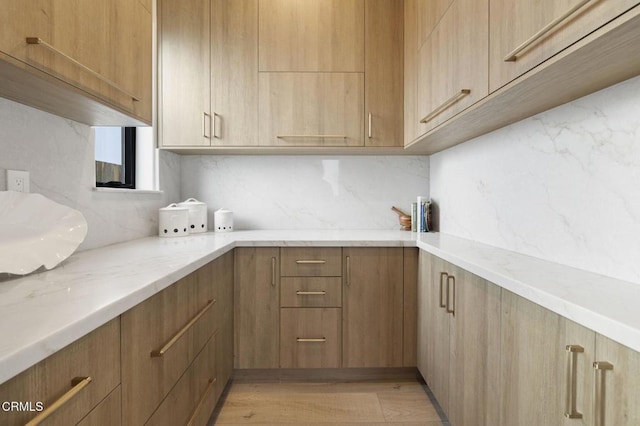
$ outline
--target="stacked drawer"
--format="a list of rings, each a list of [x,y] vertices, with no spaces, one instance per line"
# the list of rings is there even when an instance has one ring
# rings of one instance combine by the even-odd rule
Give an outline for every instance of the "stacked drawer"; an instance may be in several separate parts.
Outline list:
[[[334,247],[326,248],[282,248],[280,257],[281,280],[280,303],[280,367],[285,368],[332,368],[341,367],[342,345],[342,249]]]

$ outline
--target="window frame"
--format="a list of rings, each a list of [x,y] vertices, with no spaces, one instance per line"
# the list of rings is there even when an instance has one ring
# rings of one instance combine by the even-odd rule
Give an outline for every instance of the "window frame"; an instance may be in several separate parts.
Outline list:
[[[136,127],[122,127],[122,151],[123,157],[122,162],[124,182],[118,182],[114,181],[106,182],[97,182],[97,175],[95,184],[97,188],[112,188],[135,189],[136,165]]]

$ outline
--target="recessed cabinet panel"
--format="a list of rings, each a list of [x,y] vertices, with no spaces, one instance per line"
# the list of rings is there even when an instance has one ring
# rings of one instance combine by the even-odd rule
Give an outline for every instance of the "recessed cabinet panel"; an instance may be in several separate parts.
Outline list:
[[[259,71],[350,72],[364,72],[364,0],[260,0],[259,5]]]
[[[632,7],[638,4],[638,0],[618,0],[614,1],[548,0],[533,2],[526,0],[490,0],[491,15],[490,32],[490,91],[493,92],[515,78],[531,69]]]
[[[260,113],[259,140],[261,146],[364,146],[364,73],[259,73],[259,109]]]

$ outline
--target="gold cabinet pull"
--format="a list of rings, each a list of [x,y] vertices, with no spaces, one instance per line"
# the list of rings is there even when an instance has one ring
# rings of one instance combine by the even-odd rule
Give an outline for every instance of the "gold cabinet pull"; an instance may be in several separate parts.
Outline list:
[[[468,89],[462,89],[426,116],[420,120],[420,123],[426,123],[431,120],[458,101],[462,98],[470,94],[472,90]]]
[[[575,5],[560,16],[556,18],[541,29],[503,58],[505,62],[512,62],[516,61],[517,55],[523,50],[541,38],[559,24],[566,20],[571,15],[591,1],[589,0],[582,0]]]
[[[203,124],[203,128],[202,132],[204,137],[208,139],[210,139],[210,133],[207,129],[211,127],[209,126],[211,125],[207,126],[208,121],[210,123],[211,121],[211,116],[207,112],[203,112],[203,118],[202,122]]]
[[[350,286],[350,256],[346,256],[346,273],[345,280],[346,286]]]
[[[448,278],[448,274],[445,272],[441,272],[440,275],[440,284],[439,303],[439,307],[444,308],[446,308],[446,305],[443,299],[444,292],[443,289],[444,285],[444,281]]]
[[[193,426],[197,416],[199,412],[204,404],[207,397],[213,388],[217,381],[217,378],[210,378],[207,387],[188,421],[186,426]]]
[[[368,116],[368,138],[371,139],[372,137],[372,113],[369,113]]]
[[[600,362],[594,362],[593,365],[595,372],[594,402],[594,426],[605,426],[605,382],[604,384],[605,378],[604,372],[608,370],[613,370],[613,365],[608,362],[598,361]]]
[[[276,259],[277,258],[273,257],[271,259],[271,273],[272,271],[271,278],[271,283],[272,287],[275,287],[276,285]]]
[[[150,355],[152,357],[163,357],[164,355],[180,338],[183,335],[218,301],[214,299],[208,301],[206,305],[180,330],[161,348],[158,350],[153,350]]]
[[[83,389],[91,383],[92,379],[91,377],[76,377],[71,382],[72,388],[63,395],[48,407],[27,423],[26,426],[33,426],[38,425],[73,398],[77,394]]]
[[[446,293],[447,291],[446,302],[446,312],[449,313],[453,314],[455,317],[455,289],[456,285],[454,276],[448,276],[447,279],[447,286]],[[453,292],[453,296],[451,298],[449,297],[450,293],[450,283],[452,283],[451,287]],[[451,309],[450,306],[450,301],[452,302],[451,305]]]
[[[315,135],[279,135],[275,136],[279,139],[296,138],[296,139],[307,138],[315,138],[313,139],[322,138],[346,139],[347,139],[347,135],[337,135],[327,134],[325,135],[317,134]]]
[[[324,337],[320,338],[297,338],[296,341],[300,343],[311,342],[317,342],[321,343],[326,342],[326,338]]]
[[[326,295],[326,291],[296,291],[296,295]]]
[[[566,345],[567,357],[566,380],[567,386],[565,412],[565,417],[571,419],[580,419],[583,417],[582,413],[578,412],[576,407],[577,391],[577,355],[584,352],[584,348],[578,345]]]
[[[139,97],[131,93],[124,89],[116,83],[108,79],[102,75],[85,65],[68,55],[62,52],[40,38],[38,37],[26,37],[26,43],[29,45],[40,45],[77,66],[115,89],[129,97],[136,102],[140,101]]]
[[[326,261],[324,260],[296,260],[295,263],[298,264],[326,264]]]

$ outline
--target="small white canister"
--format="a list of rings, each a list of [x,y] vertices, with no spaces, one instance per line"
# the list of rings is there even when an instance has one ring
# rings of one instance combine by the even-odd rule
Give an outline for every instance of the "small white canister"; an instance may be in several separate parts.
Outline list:
[[[194,198],[190,198],[178,204],[179,207],[187,207],[189,214],[189,222],[188,233],[202,233],[207,232],[207,204],[199,201]]]
[[[166,207],[159,209],[159,237],[175,237],[188,235],[189,211],[187,207],[181,207],[174,203]]]
[[[233,231],[233,212],[223,208],[214,212],[214,232],[229,232]]]

